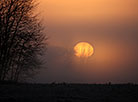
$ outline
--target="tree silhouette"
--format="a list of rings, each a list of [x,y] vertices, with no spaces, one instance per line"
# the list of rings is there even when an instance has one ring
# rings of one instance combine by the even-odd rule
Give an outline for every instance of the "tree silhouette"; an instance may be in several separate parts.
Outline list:
[[[17,81],[21,79],[19,78],[25,77],[37,69],[41,63],[40,62],[42,61],[39,61],[38,56],[42,54],[43,49],[44,49],[46,44],[45,44],[47,39],[46,38],[42,31],[43,31],[43,28],[41,23],[37,18],[37,16],[33,14],[33,10],[36,6],[34,0],[0,0],[0,80],[8,80]]]

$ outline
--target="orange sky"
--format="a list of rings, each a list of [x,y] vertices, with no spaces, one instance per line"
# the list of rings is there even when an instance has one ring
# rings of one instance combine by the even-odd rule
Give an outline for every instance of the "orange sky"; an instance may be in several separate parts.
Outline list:
[[[136,77],[138,71],[137,66],[138,68],[137,60],[138,62],[138,53],[137,55],[138,47],[137,45],[138,41],[138,0],[38,0],[40,1],[39,12],[40,10],[40,15],[43,19],[43,23],[45,24],[45,31],[49,38],[48,43],[49,44],[48,49],[48,54],[46,58],[47,62],[48,70],[44,70],[39,77],[49,77],[42,81],[48,81],[50,82],[54,80],[61,81],[74,81],[77,76],[79,80],[84,78],[85,83],[85,76],[87,80],[88,78],[87,82],[91,82],[91,75],[96,78],[92,80],[96,82],[106,80],[117,81],[136,81]],[[88,59],[86,64],[80,65],[81,62],[74,55],[73,48],[79,41],[84,41],[88,42],[94,46],[95,52],[94,56]],[[119,80],[120,76],[122,79]]]
[[[46,18],[49,18],[46,20],[60,20],[60,22],[63,22],[67,20],[97,20],[114,19],[123,19],[121,20],[128,19],[136,19],[138,16],[138,11],[137,13],[138,5],[138,1],[136,0],[41,0],[41,6],[45,13]]]

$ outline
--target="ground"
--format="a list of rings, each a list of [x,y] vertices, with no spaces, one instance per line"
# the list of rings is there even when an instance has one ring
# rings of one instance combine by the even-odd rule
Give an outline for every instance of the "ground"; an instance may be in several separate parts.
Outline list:
[[[138,85],[130,84],[122,84],[118,85],[104,84],[68,84],[64,83],[62,84],[0,84],[0,102],[42,102],[138,102]]]

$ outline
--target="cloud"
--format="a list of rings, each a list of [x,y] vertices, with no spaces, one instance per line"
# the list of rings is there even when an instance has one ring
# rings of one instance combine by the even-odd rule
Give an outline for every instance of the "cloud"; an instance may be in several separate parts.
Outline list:
[[[124,82],[137,82],[138,66],[137,62],[138,60],[136,56],[129,59],[125,62],[121,62],[119,65],[117,62],[117,65],[113,64],[105,64],[106,62],[105,60],[104,64],[97,62],[97,58],[96,60],[94,56],[93,57],[86,60],[81,60],[74,56],[73,52],[71,50],[67,50],[66,48],[56,46],[52,46],[48,48],[47,56],[46,54],[45,59],[46,61],[47,59],[47,64],[45,65],[47,68],[41,70],[38,76],[36,76],[36,82],[46,83],[57,82],[63,82],[86,83],[102,83],[110,81],[115,83]],[[123,55],[119,57],[118,58],[124,57],[123,56]]]

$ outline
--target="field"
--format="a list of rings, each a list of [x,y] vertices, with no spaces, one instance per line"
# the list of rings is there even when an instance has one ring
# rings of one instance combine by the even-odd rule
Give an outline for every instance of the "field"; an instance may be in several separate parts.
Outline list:
[[[138,102],[138,85],[130,84],[118,84],[114,85],[108,84],[68,84],[64,83],[62,84],[0,84],[0,102],[27,102],[25,101],[32,102]]]

